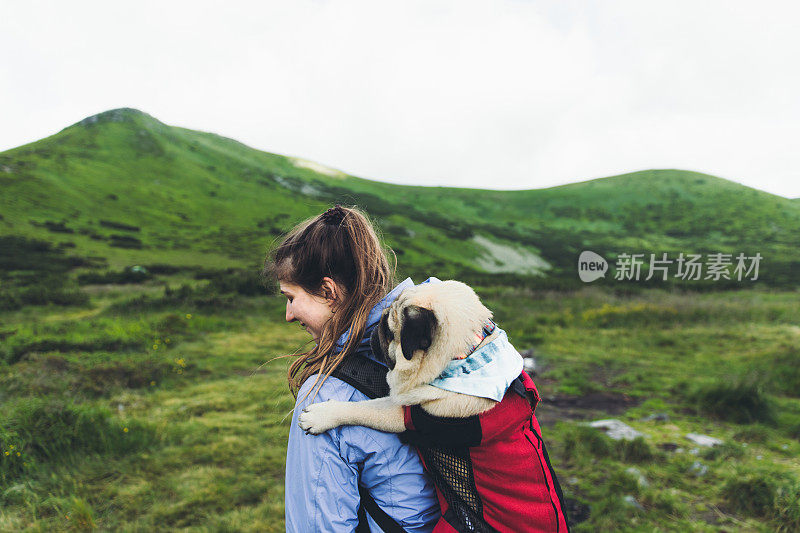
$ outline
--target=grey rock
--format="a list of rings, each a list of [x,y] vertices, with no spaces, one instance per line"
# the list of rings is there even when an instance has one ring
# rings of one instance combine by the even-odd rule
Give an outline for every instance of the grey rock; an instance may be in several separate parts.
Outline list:
[[[694,461],[689,470],[695,477],[702,477],[706,475],[708,471],[708,467],[704,464],[699,461]]]
[[[653,413],[641,419],[643,421],[652,421],[665,422],[669,420],[669,415],[666,413]]]
[[[718,439],[705,435],[693,433],[686,434],[687,439],[691,441],[697,445],[705,447],[711,447],[723,444],[722,440]]]
[[[614,440],[633,440],[638,437],[644,437],[645,435],[617,419],[605,419],[591,422],[589,425],[594,428],[604,430],[609,437]]]
[[[644,510],[644,507],[636,500],[634,496],[630,495],[626,495],[623,497],[623,501],[630,506],[635,508],[639,510]]]
[[[531,357],[525,357],[523,360],[523,367],[524,371],[530,374],[535,374],[537,368],[535,359]]]
[[[625,472],[636,479],[639,486],[643,488],[649,487],[649,483],[645,476],[644,476],[640,470],[634,467],[629,467]]]

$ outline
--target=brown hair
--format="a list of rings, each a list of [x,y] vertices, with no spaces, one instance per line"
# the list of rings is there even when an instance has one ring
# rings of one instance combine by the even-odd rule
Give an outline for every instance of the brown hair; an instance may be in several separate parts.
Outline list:
[[[316,385],[321,385],[343,360],[356,349],[364,335],[368,313],[385,295],[394,284],[394,264],[396,260],[393,252],[382,244],[366,215],[357,208],[336,206],[321,214],[303,222],[290,231],[266,259],[262,275],[298,285],[310,294],[322,296],[321,284],[324,277],[331,277],[344,292],[335,313],[324,325],[316,345],[310,350],[299,354],[290,366],[287,377],[291,391],[295,395],[307,377],[318,374]],[[338,353],[334,353],[337,339],[349,329],[350,333],[345,345]],[[395,259],[391,266],[386,255]]]

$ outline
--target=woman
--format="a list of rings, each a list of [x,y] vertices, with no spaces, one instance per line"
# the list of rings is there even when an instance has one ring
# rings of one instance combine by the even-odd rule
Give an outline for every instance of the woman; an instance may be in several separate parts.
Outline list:
[[[312,337],[315,345],[291,364],[288,374],[290,388],[297,399],[289,434],[286,467],[285,494],[286,530],[292,532],[332,532],[393,530],[395,523],[407,532],[430,532],[440,515],[433,485],[424,473],[416,452],[393,435],[358,426],[339,427],[319,436],[306,435],[298,426],[297,416],[308,404],[325,400],[360,401],[369,398],[349,383],[330,375],[346,360],[351,364],[375,365],[375,358],[369,347],[369,336],[381,313],[402,291],[413,284],[409,278],[386,294],[393,281],[393,273],[376,233],[366,217],[359,210],[337,206],[295,227],[275,250],[266,270],[276,277],[287,300],[286,321],[300,323]]]

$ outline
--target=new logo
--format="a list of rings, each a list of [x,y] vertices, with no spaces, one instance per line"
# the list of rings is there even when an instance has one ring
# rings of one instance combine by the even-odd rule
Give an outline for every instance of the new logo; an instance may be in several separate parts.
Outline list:
[[[605,275],[608,270],[608,263],[603,257],[596,253],[587,250],[581,253],[578,260],[578,272],[580,279],[584,282],[591,282],[601,277],[605,277]]]

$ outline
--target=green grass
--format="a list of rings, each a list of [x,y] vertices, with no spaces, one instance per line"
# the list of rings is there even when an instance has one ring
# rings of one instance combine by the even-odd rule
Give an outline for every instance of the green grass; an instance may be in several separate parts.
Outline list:
[[[285,380],[288,359],[276,357],[297,352],[309,339],[297,326],[285,324],[282,298],[258,285],[257,273],[266,248],[291,225],[335,202],[365,206],[398,256],[400,275],[463,279],[474,286],[518,350],[534,348],[538,365],[537,385],[544,400],[538,409],[546,443],[566,496],[589,513],[574,531],[797,531],[800,526],[800,373],[800,307],[796,277],[800,204],[707,175],[677,170],[647,171],[547,189],[509,192],[398,186],[343,175],[327,176],[296,164],[290,158],[258,151],[216,135],[171,127],[135,110],[114,110],[70,127],[49,138],[0,154],[0,210],[0,531],[107,530],[282,531],[286,438],[293,402]],[[589,248],[613,260],[619,252],[761,252],[764,258],[758,283],[620,283],[606,278],[586,287],[574,276],[577,254]],[[619,444],[583,424],[584,420],[614,416],[645,434],[643,439]],[[542,276],[522,272],[501,255],[521,257],[539,255],[553,267]],[[560,400],[624,399],[613,415],[595,405],[571,411]],[[692,431],[723,439],[721,447],[695,450],[685,436]],[[490,239],[500,255],[484,258],[475,237]],[[667,413],[668,421],[646,420],[653,413]],[[148,274],[132,274],[132,266],[143,266]]]
[[[167,528],[279,531],[283,529],[283,473],[291,398],[284,379],[288,360],[272,358],[295,351],[306,340],[301,330],[283,322],[283,303],[277,295],[247,296],[228,294],[237,304],[225,309],[183,307],[149,309],[122,305],[150,292],[157,279],[141,285],[112,285],[93,293],[90,308],[39,307],[35,316],[28,308],[3,314],[4,330],[17,331],[2,341],[6,351],[38,336],[55,342],[47,350],[27,352],[16,364],[0,366],[2,449],[12,452],[0,465],[0,530],[17,529],[135,530]],[[746,376],[759,362],[757,354],[783,353],[798,337],[796,293],[744,292],[695,295],[647,291],[624,297],[594,289],[563,293],[513,291],[496,286],[477,289],[519,349],[527,348],[526,330],[536,330],[535,347],[542,371],[535,379],[543,397],[584,393],[574,382],[586,383],[587,390],[630,394],[641,402],[618,417],[647,436],[628,443],[615,442],[571,417],[552,421],[553,408],[545,401],[539,409],[552,459],[567,496],[591,506],[589,519],[575,526],[576,532],[613,529],[685,531],[723,528],[754,531],[791,530],[798,517],[793,500],[800,474],[795,458],[800,452],[800,443],[792,431],[800,422],[800,399],[770,388],[763,393],[779,414],[768,424],[747,424],[707,415],[687,392],[730,376]],[[626,315],[621,323],[599,323],[584,311],[603,308],[601,301],[626,310],[658,305],[682,310],[661,324]],[[758,494],[758,510],[741,508],[733,496],[743,491],[735,483],[766,478],[767,489],[757,483],[747,489]],[[722,447],[690,453],[689,431],[708,434],[725,440]],[[159,277],[168,284],[194,283],[193,290],[206,290],[207,282],[174,275]],[[95,343],[108,338],[132,342],[130,349],[110,352]],[[669,412],[667,423],[641,420],[652,412]],[[709,469],[702,478],[692,473],[695,460]],[[663,443],[677,443],[684,451],[663,451]],[[88,346],[75,350],[74,339],[83,339]],[[624,501],[630,495],[644,511]],[[756,374],[768,384],[771,376]]]
[[[28,527],[42,530],[65,529],[78,518],[104,529],[144,529],[200,526],[263,531],[282,531],[283,462],[285,457],[286,415],[294,405],[285,383],[286,360],[278,360],[259,368],[267,359],[301,342],[300,331],[281,327],[279,302],[262,298],[239,301],[240,307],[231,313],[205,314],[195,309],[123,314],[101,310],[92,323],[47,314],[43,331],[52,337],[67,340],[89,331],[133,337],[144,341],[137,349],[113,354],[91,348],[76,351],[62,344],[59,351],[29,353],[19,363],[1,368],[3,382],[16,381],[17,387],[4,387],[1,448],[23,450],[14,468],[2,463],[0,530]],[[108,383],[107,374],[95,372],[114,362],[141,373],[155,360],[165,365],[160,381],[132,388],[121,382]],[[72,385],[83,380],[85,373],[95,377],[97,390],[55,384],[61,379]],[[121,289],[118,295],[106,295],[105,306],[120,299],[130,299],[131,294]],[[27,318],[17,315],[15,322],[5,322],[23,334]],[[54,424],[38,415],[42,412],[52,413]],[[138,447],[124,447],[134,438]],[[71,421],[84,419],[86,426]]]

